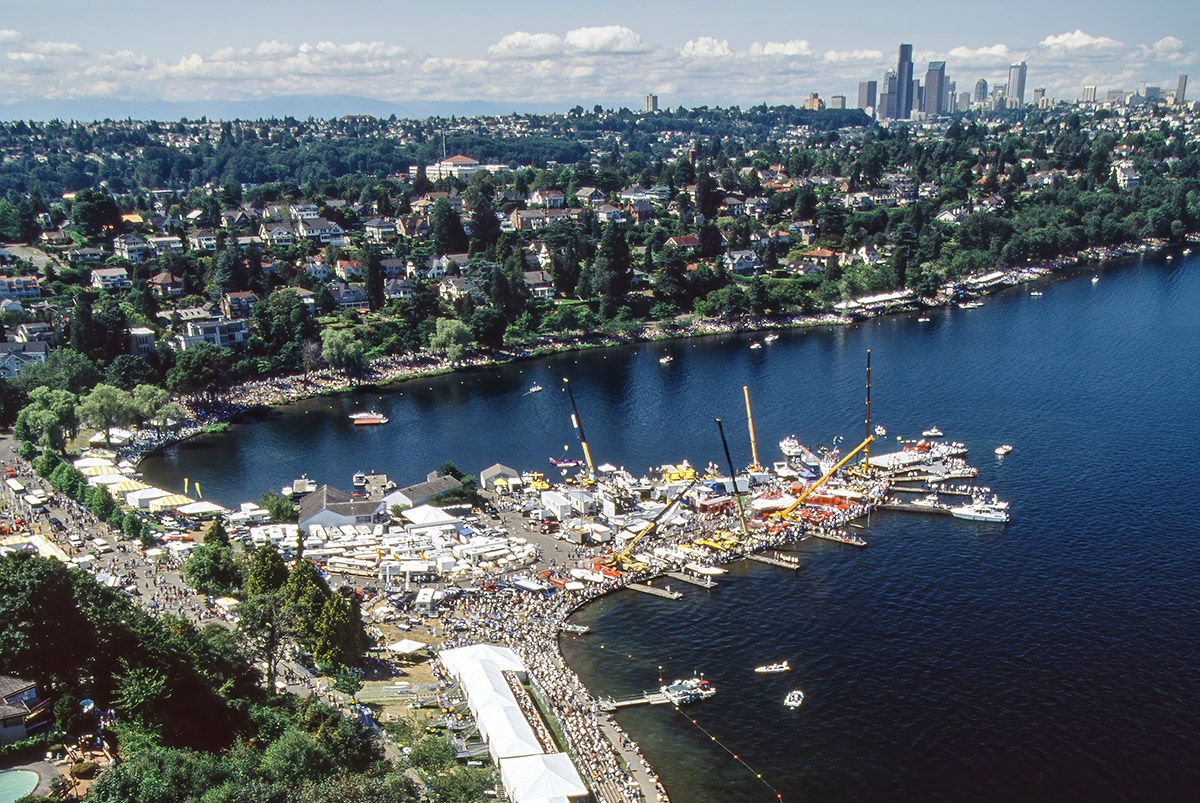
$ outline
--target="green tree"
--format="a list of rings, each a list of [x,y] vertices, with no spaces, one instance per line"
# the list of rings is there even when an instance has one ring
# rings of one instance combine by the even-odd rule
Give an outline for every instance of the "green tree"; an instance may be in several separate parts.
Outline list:
[[[278,663],[281,653],[291,634],[282,590],[275,590],[249,595],[238,608],[238,638],[251,655],[263,661],[267,667],[266,680],[268,690],[274,690]]]
[[[243,587],[244,596],[248,599],[257,595],[277,591],[286,583],[288,575],[286,563],[273,545],[266,544],[254,552],[246,572]]]
[[[153,668],[132,666],[126,659],[120,659],[121,672],[115,676],[116,687],[114,698],[114,707],[122,716],[143,724],[155,718],[155,714],[172,693],[166,675],[162,672]]]
[[[128,391],[106,384],[99,384],[81,399],[79,406],[79,418],[84,422],[105,432],[106,443],[111,443],[111,430],[117,426],[130,424],[138,418],[137,407],[132,394]]]
[[[451,363],[457,363],[463,358],[472,344],[472,331],[466,323],[454,318],[438,318],[436,322],[436,331],[429,339],[429,347],[433,352],[445,355]]]
[[[296,521],[297,511],[295,505],[290,499],[272,491],[267,491],[260,495],[259,506],[268,511],[271,521],[278,522]]]
[[[321,333],[322,357],[330,367],[344,372],[351,377],[361,377],[366,367],[366,352],[364,344],[355,335],[353,331],[346,329],[326,329]]]
[[[185,581],[194,588],[210,595],[227,595],[240,588],[242,581],[241,570],[232,548],[229,544],[211,543],[204,543],[194,549],[192,553],[183,565],[182,572]]]

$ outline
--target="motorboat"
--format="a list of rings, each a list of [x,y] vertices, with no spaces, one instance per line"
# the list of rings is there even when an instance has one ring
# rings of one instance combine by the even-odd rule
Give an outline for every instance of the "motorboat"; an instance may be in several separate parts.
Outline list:
[[[995,448],[994,453],[999,456],[1003,456],[1009,454],[1014,448],[1009,444],[1003,444]]]
[[[579,466],[579,461],[571,459],[559,460],[553,458],[549,458],[549,462],[556,467],[561,468],[573,468]]]
[[[362,472],[358,472],[353,475],[352,483],[355,488],[364,488],[367,484],[367,475]]]
[[[1039,290],[1035,290],[1030,292],[1030,296],[1035,297],[1039,297],[1043,296],[1043,292]]]
[[[684,680],[676,680],[672,683],[660,687],[661,694],[674,705],[679,706],[694,702],[698,700],[707,699],[716,694],[716,690],[709,681],[699,678],[691,678]]]
[[[800,690],[791,690],[786,696],[783,703],[786,708],[794,710],[800,707],[804,699],[804,693]]]
[[[875,435],[878,437],[885,437],[887,433],[886,429],[880,425],[876,425],[874,428]]]
[[[763,338],[763,342],[774,342],[779,339],[779,335],[776,333],[770,333]]]
[[[926,323],[930,322],[931,318],[927,317],[922,316],[924,317],[920,317],[916,320],[920,323]]]
[[[922,432],[922,437],[927,438],[937,438],[942,437],[944,433],[934,426]]]
[[[539,392],[543,390],[543,387],[538,384],[535,384],[531,386],[527,392],[530,394]]]
[[[1098,283],[1099,279],[1100,278],[1096,275],[1093,275],[1092,279],[1091,277],[1091,280],[1093,284]]]
[[[668,364],[673,361],[673,357],[670,355],[665,355],[659,359],[660,364]]]
[[[977,301],[970,301],[968,302],[963,302],[958,305],[960,309],[974,309],[979,308],[983,306],[983,302]]]
[[[1004,523],[1009,522],[1009,515],[1007,511],[992,504],[981,502],[974,502],[967,505],[950,508],[950,512],[954,517],[969,520]]]
[[[756,341],[751,343],[749,347],[752,349],[760,349],[763,347],[761,342]]]
[[[565,622],[564,622],[558,627],[561,631],[573,634],[585,634],[590,631],[590,627],[586,625],[581,625]]]
[[[356,426],[379,425],[388,423],[388,419],[385,415],[378,411],[365,411],[352,414],[348,417]]]
[[[793,435],[785,438],[779,442],[779,446],[782,453],[788,457],[797,457],[801,455],[803,448],[797,438]]]
[[[791,670],[790,664],[786,661],[756,667],[754,670],[757,673],[764,673],[766,674],[787,672]]]

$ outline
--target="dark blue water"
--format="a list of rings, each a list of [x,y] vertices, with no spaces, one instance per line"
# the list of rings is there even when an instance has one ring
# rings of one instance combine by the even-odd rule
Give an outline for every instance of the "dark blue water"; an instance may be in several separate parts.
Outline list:
[[[721,690],[714,699],[684,710],[699,724],[665,707],[627,709],[619,715],[678,801],[831,799],[1184,799],[1200,779],[1195,757],[1200,737],[1200,597],[1196,567],[1200,559],[1193,495],[1200,486],[1195,436],[1200,385],[1200,259],[1169,262],[1149,261],[1047,285],[1041,299],[1018,290],[988,300],[983,309],[936,311],[927,325],[903,316],[835,330],[790,333],[759,351],[739,337],[592,352],[410,384],[381,396],[310,401],[172,450],[143,464],[148,480],[174,489],[185,475],[202,483],[206,497],[233,504],[301,474],[346,487],[354,470],[375,469],[409,483],[448,458],[472,473],[498,461],[523,469],[543,467],[567,445],[578,454],[558,378],[571,377],[594,457],[636,470],[686,457],[700,465],[721,456],[713,416],[723,416],[737,463],[750,459],[740,387],[750,385],[762,461],[777,459],[777,440],[793,432],[808,444],[861,439],[864,353],[873,350],[873,420],[906,437],[934,424],[969,446],[983,482],[1013,502],[1009,526],[883,514],[873,517],[864,550],[823,542],[801,544],[802,569],[795,573],[757,564],[738,564],[714,592],[688,587],[677,603],[626,591],[580,614],[596,632],[564,643],[565,655],[597,693],[622,695],[657,686],[659,680],[703,671]],[[393,421],[382,429],[354,430],[344,416],[365,406],[385,408]],[[753,666],[787,658],[795,669],[788,675],[755,676]],[[781,698],[794,686],[807,693],[802,709],[787,712]],[[1004,441],[1016,449],[1002,460],[990,451]],[[665,350],[676,357],[667,367],[656,360]],[[522,395],[535,381],[546,391]]]

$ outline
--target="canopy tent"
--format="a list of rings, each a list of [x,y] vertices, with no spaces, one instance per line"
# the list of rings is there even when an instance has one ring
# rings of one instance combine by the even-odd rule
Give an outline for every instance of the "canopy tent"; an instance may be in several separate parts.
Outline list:
[[[84,457],[73,461],[74,467],[86,472],[87,469],[95,467],[113,467],[113,461],[104,457]]]
[[[504,758],[499,762],[501,779],[509,799],[517,803],[549,803],[553,801],[578,801],[586,799],[589,793],[569,757],[561,753]]]
[[[204,501],[199,501],[178,507],[178,511],[183,514],[203,517],[223,514],[227,512],[225,508],[210,502]]]
[[[196,500],[181,494],[170,494],[170,495],[151,500],[149,504],[149,510],[152,512],[160,512],[164,510],[170,510],[194,503]]]
[[[106,473],[98,475],[89,476],[87,482],[89,486],[112,486],[130,479],[127,475],[116,473]]]
[[[80,469],[81,473],[87,477],[94,477],[111,474],[120,474],[114,465],[109,460],[101,463],[94,463]]]
[[[93,444],[102,443],[119,446],[127,444],[133,437],[134,433],[128,430],[115,427],[107,431],[102,430],[96,433],[89,438],[89,442]]]
[[[411,639],[402,639],[387,645],[387,650],[400,655],[410,655],[414,653],[425,649],[427,645],[419,641]]]
[[[492,707],[483,710],[477,715],[476,720],[480,733],[487,742],[489,752],[494,762],[498,762],[504,758],[544,753],[543,749],[527,720],[519,707]]]
[[[164,490],[151,487],[147,487],[126,494],[126,502],[129,507],[133,508],[148,509],[151,502],[157,499],[171,496],[170,492]]]
[[[127,494],[134,491],[143,490],[151,487],[138,480],[126,478],[121,482],[109,485],[109,492],[117,494]]]
[[[89,447],[83,449],[81,453],[81,458],[99,458],[111,460],[115,460],[117,455],[114,451],[101,448]]]
[[[434,526],[448,524],[457,524],[461,519],[449,514],[439,508],[428,505],[422,505],[403,511],[402,516],[414,524],[425,526]]]

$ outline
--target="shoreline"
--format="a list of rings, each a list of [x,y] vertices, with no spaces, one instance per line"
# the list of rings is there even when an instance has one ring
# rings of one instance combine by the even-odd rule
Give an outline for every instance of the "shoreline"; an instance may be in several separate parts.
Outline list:
[[[181,396],[178,400],[191,417],[173,433],[138,433],[130,444],[116,450],[122,459],[138,462],[154,452],[204,434],[210,425],[233,421],[249,413],[324,396],[383,389],[408,381],[456,373],[468,369],[500,366],[576,351],[655,342],[698,339],[711,336],[850,325],[874,318],[955,306],[963,296],[947,295],[942,291],[932,299],[917,297],[895,308],[861,311],[849,316],[832,312],[774,317],[749,317],[729,322],[698,319],[690,326],[680,330],[655,324],[642,327],[637,334],[591,338],[576,337],[568,341],[551,341],[528,348],[494,352],[455,363],[423,353],[388,357],[372,362],[362,380],[354,381],[343,372],[327,368],[312,372],[246,381],[215,394],[215,398]],[[992,272],[1002,274],[994,283],[970,289],[968,298],[978,298],[1065,272],[1071,268],[1084,268],[1096,260],[1100,265],[1171,252],[1200,242],[1200,235],[1189,234],[1183,243],[1171,243],[1150,239],[1117,248],[1091,248],[1073,256],[1047,260],[1038,265]]]

